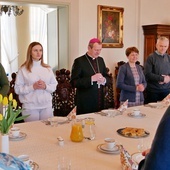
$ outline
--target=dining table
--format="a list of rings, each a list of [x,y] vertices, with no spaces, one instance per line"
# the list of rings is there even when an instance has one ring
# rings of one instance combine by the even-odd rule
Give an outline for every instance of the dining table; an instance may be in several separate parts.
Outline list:
[[[105,116],[99,113],[91,113],[87,114],[77,115],[77,118],[81,120],[88,117],[94,118],[95,122],[95,140],[82,139],[84,140],[81,142],[71,142],[70,137],[72,122],[68,122],[55,126],[47,125],[42,121],[36,121],[30,122],[20,123],[13,125],[20,128],[21,133],[26,134],[24,139],[20,140],[10,140],[9,145],[9,153],[14,156],[18,157],[20,155],[29,155],[30,159],[37,163],[39,170],[57,170],[58,165],[61,158],[69,160],[71,166],[71,170],[121,170],[120,154],[113,154],[102,152],[98,149],[99,145],[104,143],[104,138],[114,138],[117,145],[122,145],[129,153],[131,155],[134,153],[138,152],[138,142],[142,139],[144,144],[149,148],[150,147],[160,120],[168,107],[157,108],[149,107],[145,105],[140,106],[132,107],[127,108],[123,113],[113,116]],[[143,128],[150,134],[145,137],[141,138],[137,138],[127,137],[120,135],[117,131],[120,129],[126,127]],[[134,108],[138,108],[144,116],[139,117],[135,117],[129,116],[129,112],[131,114]],[[64,138],[64,142],[61,146],[58,141],[58,137]]]

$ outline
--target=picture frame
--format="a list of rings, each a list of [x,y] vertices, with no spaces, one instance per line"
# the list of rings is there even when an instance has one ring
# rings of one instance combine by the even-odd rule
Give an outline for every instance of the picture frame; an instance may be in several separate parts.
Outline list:
[[[97,7],[97,13],[98,11],[97,18],[97,35],[98,39],[100,39],[102,43],[102,47],[105,48],[122,48],[123,46],[123,18],[124,8],[118,7],[116,7],[99,5]]]

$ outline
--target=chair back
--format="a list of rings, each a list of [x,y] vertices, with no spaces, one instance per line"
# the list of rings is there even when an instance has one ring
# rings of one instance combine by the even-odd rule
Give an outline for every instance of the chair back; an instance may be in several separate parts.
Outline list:
[[[104,86],[104,109],[112,108],[116,107],[114,105],[114,97],[113,82],[113,78],[112,73],[109,73],[110,69],[109,71],[109,68],[107,68],[107,72],[108,76],[110,79],[109,83],[110,81],[110,83]]]
[[[54,116],[67,116],[75,106],[75,88],[72,87],[70,83],[70,71],[63,68],[64,69],[58,70],[56,72],[56,79],[58,82],[58,84],[54,93],[53,94],[53,98],[52,103],[54,110]]]

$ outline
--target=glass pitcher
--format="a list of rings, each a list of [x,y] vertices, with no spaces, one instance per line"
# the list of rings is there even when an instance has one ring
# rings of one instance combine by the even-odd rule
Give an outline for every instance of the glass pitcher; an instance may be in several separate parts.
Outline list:
[[[81,142],[83,140],[84,136],[83,137],[82,123],[80,120],[73,120],[72,125],[71,134],[70,135],[70,139],[74,142]]]
[[[95,119],[93,118],[85,118],[84,121],[84,126],[83,130],[84,138],[87,139],[91,140],[95,139]]]

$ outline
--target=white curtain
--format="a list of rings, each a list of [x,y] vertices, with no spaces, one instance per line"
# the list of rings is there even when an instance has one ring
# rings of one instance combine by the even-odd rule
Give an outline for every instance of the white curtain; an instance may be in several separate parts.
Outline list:
[[[47,62],[47,15],[46,17],[47,12],[44,9],[35,7],[30,7],[30,14],[31,22],[30,27],[31,35],[30,33],[31,37],[31,42],[36,41],[40,42],[43,46],[44,51],[43,55],[44,57],[44,61]]]
[[[3,12],[3,14],[1,17],[1,62],[5,69],[6,73],[8,73],[10,76],[12,72],[17,72],[18,70],[18,55],[17,36],[16,22],[16,18],[12,13],[9,17],[6,13],[6,16]],[[39,7],[30,7],[30,36],[31,42],[36,41],[40,42],[43,46],[44,52],[44,61],[47,62],[47,13],[49,12],[47,8],[44,9]]]
[[[16,17],[12,15],[10,16],[3,14],[1,17],[1,62],[5,69],[6,73],[8,73],[10,76],[12,72],[16,72],[18,69],[18,52],[17,39],[16,22]]]

